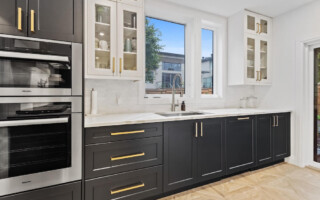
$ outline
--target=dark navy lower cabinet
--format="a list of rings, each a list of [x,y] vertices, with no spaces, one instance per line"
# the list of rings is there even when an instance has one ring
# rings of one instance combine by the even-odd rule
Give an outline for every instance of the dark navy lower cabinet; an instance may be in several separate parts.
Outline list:
[[[199,122],[200,124],[200,134],[197,140],[197,161],[198,181],[205,181],[221,177],[225,175],[225,134],[224,119],[206,119]]]
[[[257,118],[257,165],[262,165],[267,164],[273,162],[273,132],[272,127],[274,123],[273,119],[274,119],[272,115],[258,115]]]
[[[37,190],[21,193],[14,195],[2,197],[0,197],[0,200],[81,200],[81,182],[75,182],[77,183],[72,183],[51,187]]]
[[[255,126],[255,116],[244,116],[246,117],[241,116],[241,117],[228,118],[226,121],[226,158],[227,174],[231,174],[246,170],[255,167],[255,146],[256,144],[255,139],[256,135]]]
[[[164,191],[170,191],[201,182],[220,177],[225,176],[224,137],[224,119],[205,119],[205,120],[170,122],[164,124]]]
[[[274,161],[281,160],[291,155],[290,150],[291,146],[290,145],[290,113],[281,113],[279,114],[274,114],[273,117],[275,121],[273,127],[273,147],[274,145],[273,155]]]
[[[196,126],[197,121],[188,121],[170,122],[164,123],[164,190],[165,192],[177,189],[191,185],[196,183],[197,169],[196,156],[197,158],[197,137],[199,137],[199,133]]]

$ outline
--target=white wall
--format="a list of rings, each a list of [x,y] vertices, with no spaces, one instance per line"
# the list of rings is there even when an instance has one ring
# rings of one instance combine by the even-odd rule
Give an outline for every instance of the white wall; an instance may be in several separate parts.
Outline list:
[[[300,81],[303,77],[302,69],[304,66],[300,63],[295,62],[297,57],[302,57],[302,53],[296,48],[297,44],[303,41],[318,37],[320,37],[320,28],[319,24],[320,18],[320,1],[315,1],[312,3],[290,12],[277,17],[273,19],[273,53],[272,57],[273,77],[273,85],[266,87],[256,87],[255,92],[261,101],[261,107],[293,108],[292,127],[292,157],[289,161],[301,166],[310,164],[311,156],[312,152],[306,150],[306,148],[312,148],[304,145],[304,138],[312,138],[313,131],[306,131],[302,129],[298,129],[297,125],[307,120],[307,116],[303,116],[299,109],[301,102],[296,97],[306,98],[303,91],[299,90]],[[304,158],[309,157],[309,161]],[[308,141],[309,145],[312,141]]]
[[[191,18],[193,22],[191,25],[191,37],[193,38],[191,42],[191,48],[187,50],[187,55],[190,55],[190,64],[193,68],[192,75],[194,80],[196,77],[201,75],[201,70],[195,70],[201,63],[201,55],[196,51],[194,47],[199,47],[199,42],[195,39],[200,37],[201,21],[210,22],[215,25],[219,26],[220,33],[222,33],[219,38],[219,58],[218,62],[221,66],[221,70],[219,72],[219,78],[221,78],[221,83],[220,87],[222,91],[222,98],[201,100],[194,95],[186,100],[187,109],[216,108],[235,107],[239,107],[239,99],[245,96],[250,96],[254,91],[252,86],[237,86],[227,87],[227,18],[180,6],[159,0],[145,0],[145,10],[148,15],[153,14],[162,16],[161,18],[166,19],[166,15],[161,15],[160,11],[166,11],[168,14],[177,16],[177,18]],[[94,88],[98,91],[99,113],[117,113],[140,112],[149,112],[170,111],[170,99],[162,100],[160,104],[151,104],[143,99],[143,92],[138,82],[126,81],[102,80],[86,80],[86,92],[85,97],[86,109],[86,113],[90,113],[90,89]],[[189,81],[187,86],[195,88],[193,92],[197,91],[200,92],[201,90],[195,86]],[[198,75],[195,71],[199,71]],[[201,77],[196,78],[201,79]]]

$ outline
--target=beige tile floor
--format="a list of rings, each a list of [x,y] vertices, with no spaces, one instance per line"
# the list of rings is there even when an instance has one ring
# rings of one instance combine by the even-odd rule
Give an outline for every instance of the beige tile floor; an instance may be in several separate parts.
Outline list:
[[[162,200],[320,200],[320,171],[307,168],[301,168],[288,164],[283,163],[251,172],[249,172],[225,179],[214,183],[190,190],[161,199]]]

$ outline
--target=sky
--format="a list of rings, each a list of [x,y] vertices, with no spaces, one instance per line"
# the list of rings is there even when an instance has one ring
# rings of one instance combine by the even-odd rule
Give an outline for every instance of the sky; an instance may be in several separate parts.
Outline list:
[[[153,24],[161,33],[161,40],[160,45],[164,46],[163,50],[161,51],[166,52],[180,54],[184,54],[185,46],[185,25],[169,22],[148,17],[150,24]],[[212,43],[213,37],[213,32],[209,30],[204,30],[203,28],[202,33],[202,57],[210,57],[212,53],[213,41]]]

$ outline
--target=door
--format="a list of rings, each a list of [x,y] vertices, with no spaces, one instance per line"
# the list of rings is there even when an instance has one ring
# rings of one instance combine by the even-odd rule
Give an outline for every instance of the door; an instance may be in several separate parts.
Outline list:
[[[225,161],[224,144],[225,146],[224,137],[224,119],[207,119],[209,120],[204,120],[200,122],[200,126],[198,142],[197,161],[197,165],[198,175],[199,181],[203,181],[212,179],[223,176],[225,173]]]
[[[251,34],[258,34],[259,32],[259,16],[256,14],[248,12],[246,12],[244,20],[245,22],[245,32]]]
[[[69,41],[73,41],[76,31],[74,22],[80,18],[82,20],[82,16],[78,16],[78,12],[82,13],[82,1],[80,0],[29,0],[29,21],[28,36],[38,38],[51,39],[56,40]],[[79,9],[74,8],[81,8]]]
[[[254,117],[243,117],[231,118],[227,119],[226,126],[226,146],[227,174],[230,174],[248,169],[255,165],[255,156],[254,152],[255,146],[255,138],[254,121]]]
[[[269,37],[271,32],[271,19],[267,17],[263,16],[260,15],[258,21],[259,25],[259,29],[258,34],[261,36],[265,37]]]
[[[259,72],[258,79],[261,85],[262,84],[270,84],[271,82],[271,71],[269,66],[271,61],[270,60],[270,40],[266,39],[268,38],[259,37],[259,40],[257,40],[258,48],[258,54],[257,54],[259,58],[258,61],[258,70]]]
[[[280,160],[285,158],[286,157],[290,156],[290,114],[284,113],[282,114],[278,114],[274,116],[275,118],[275,124],[273,128],[273,133],[274,151],[274,160]]]
[[[273,143],[272,130],[272,126],[274,126],[274,121],[271,115],[258,115],[257,118],[257,164],[260,165],[269,163],[273,161]]]
[[[195,183],[197,174],[196,167],[196,153],[197,137],[199,137],[198,128],[198,123],[195,121],[182,121],[180,122],[170,122],[164,123],[164,190],[165,192],[181,188]]]
[[[27,5],[27,1],[25,0],[2,0],[1,2],[0,11],[1,15],[0,20],[0,33],[5,34],[21,36],[27,36]]]
[[[245,75],[246,84],[257,84],[259,80],[259,71],[258,64],[259,66],[258,53],[258,40],[257,40],[255,35],[250,34],[246,34],[245,37],[245,65],[246,67],[244,75]]]
[[[118,70],[119,76],[124,77],[137,77],[141,76],[142,66],[142,52],[144,29],[143,9],[139,7],[129,5],[120,3],[118,3],[117,11],[118,19],[117,17],[118,30],[118,34],[117,32],[118,38],[118,64],[119,68]]]
[[[116,68],[117,41],[116,16],[116,2],[100,0],[93,1],[88,1],[88,39],[87,37],[88,45],[88,75],[109,76],[117,76],[118,72]]]

